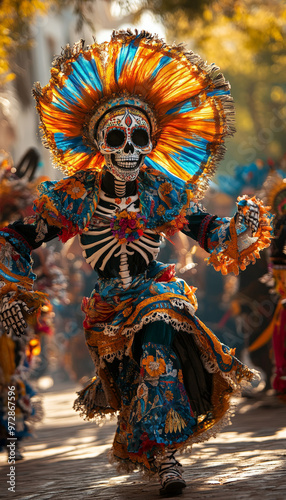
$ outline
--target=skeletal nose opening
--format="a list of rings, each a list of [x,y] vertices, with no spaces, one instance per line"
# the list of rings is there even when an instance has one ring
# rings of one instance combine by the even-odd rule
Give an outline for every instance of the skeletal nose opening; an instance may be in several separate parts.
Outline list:
[[[128,142],[127,142],[124,148],[124,153],[130,153],[128,152],[134,153],[134,147],[132,143]]]

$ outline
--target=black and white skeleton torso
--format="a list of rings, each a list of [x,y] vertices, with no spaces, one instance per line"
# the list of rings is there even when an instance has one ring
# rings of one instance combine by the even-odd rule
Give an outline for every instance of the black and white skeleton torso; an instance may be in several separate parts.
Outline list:
[[[80,244],[83,251],[83,255],[86,260],[98,273],[100,277],[108,278],[121,278],[123,287],[128,287],[131,282],[133,277],[144,272],[151,261],[157,258],[159,251],[161,236],[152,230],[146,229],[144,233],[139,239],[122,244],[113,236],[110,225],[110,221],[114,216],[117,210],[125,210],[135,212],[139,212],[139,200],[135,181],[127,182],[115,179],[111,173],[107,172],[103,178],[99,202],[87,231],[80,236]]]

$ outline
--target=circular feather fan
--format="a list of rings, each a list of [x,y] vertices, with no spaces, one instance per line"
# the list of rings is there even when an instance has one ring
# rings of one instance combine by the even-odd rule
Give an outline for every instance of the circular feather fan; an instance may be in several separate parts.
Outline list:
[[[130,105],[143,109],[149,118],[152,130],[153,150],[145,159],[144,167],[151,167],[170,177],[180,187],[191,189],[196,196],[202,195],[218,161],[222,158],[224,151],[224,138],[234,133],[234,107],[230,92],[230,86],[216,66],[207,64],[198,56],[181,45],[170,45],[144,31],[140,32],[122,31],[113,33],[110,42],[84,47],[83,40],[71,47],[67,46],[59,57],[54,61],[49,84],[41,89],[39,82],[35,86],[33,92],[36,99],[45,141],[52,152],[55,165],[60,167],[68,176],[80,170],[101,170],[104,165],[104,158],[98,150],[94,137],[94,128],[102,115],[113,106]]]

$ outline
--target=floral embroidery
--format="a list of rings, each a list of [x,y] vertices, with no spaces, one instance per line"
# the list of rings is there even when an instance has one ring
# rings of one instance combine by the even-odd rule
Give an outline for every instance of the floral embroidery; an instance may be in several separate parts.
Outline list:
[[[79,181],[77,181],[75,180],[72,185],[70,185],[67,189],[67,194],[70,194],[72,198],[72,199],[76,199],[80,198],[84,195],[85,191],[85,188],[83,184]]]
[[[165,432],[168,433],[173,433],[178,431],[181,432],[186,426],[184,419],[180,416],[181,415],[177,412],[172,408],[173,409],[170,409],[167,415],[165,425]]]
[[[48,232],[48,226],[46,222],[42,219],[40,218],[37,223],[36,227],[36,231],[37,235],[35,239],[35,242],[39,242],[43,240],[45,236]]]
[[[170,447],[174,442],[183,444],[193,433],[196,428],[197,423],[185,391],[183,391],[177,377],[180,366],[179,360],[169,346],[151,343],[142,344],[143,353],[141,363],[143,369],[140,375],[141,382],[137,385],[137,372],[131,370],[132,360],[123,359],[123,370],[116,382],[119,386],[124,402],[128,404],[120,414],[117,432],[114,443],[114,456],[123,458],[128,450],[128,459],[137,464],[142,464],[142,459],[145,466],[150,469],[149,459],[153,459],[159,453]],[[163,362],[170,365],[169,372],[158,373],[156,385],[149,374],[146,368],[157,362],[162,368]]]
[[[172,392],[173,391],[167,390],[166,389],[165,396],[167,400],[168,401],[172,401],[174,398],[174,396]]]
[[[151,376],[153,377],[157,377],[166,372],[166,364],[163,358],[159,357],[153,358],[155,357],[150,355],[145,359],[143,359],[142,364],[145,368],[147,373]]]
[[[176,218],[169,223],[164,231],[167,236],[172,236],[179,231],[187,224],[188,224],[188,220],[185,217],[184,213],[180,213]]]
[[[114,315],[114,307],[101,299],[100,294],[94,293],[90,298],[84,297],[82,303],[82,310],[86,315],[85,319],[83,323],[84,328],[88,329],[92,327],[96,323],[111,320]]]
[[[140,238],[143,234],[146,226],[147,220],[145,216],[143,216],[138,212],[127,212],[127,210],[120,211],[122,212],[117,212],[115,216],[111,221],[110,225],[113,236],[122,244],[127,242],[131,242]]]
[[[143,383],[139,385],[137,391],[137,397],[140,399],[142,399],[148,396],[148,388],[146,384],[144,383]]]
[[[166,181],[160,186],[159,190],[160,192],[163,196],[164,196],[168,195],[172,190],[173,188],[171,183]]]
[[[39,213],[43,206],[47,212],[48,211],[50,210],[53,213],[58,213],[58,211],[55,207],[51,198],[45,194],[43,195],[42,195],[40,199],[35,201],[35,205],[39,208]]]
[[[126,317],[130,316],[130,314],[131,314],[133,310],[132,306],[130,307],[124,308],[123,311],[123,316]]]
[[[82,197],[86,191],[84,184],[75,178],[71,178],[73,179],[62,179],[64,180],[58,182],[56,188],[55,186],[55,190],[63,189],[67,194],[71,196],[72,199],[77,199]]]
[[[240,250],[238,246],[238,239],[248,227],[243,224],[236,226],[235,218],[229,219],[216,220],[215,223],[220,222],[221,227],[212,233],[211,240],[217,242],[207,262],[212,264],[215,269],[225,275],[231,272],[238,276],[240,270],[244,270],[250,263],[254,264],[262,249],[267,248],[270,243],[272,229],[271,224],[271,217],[267,212],[267,207],[264,207],[261,201],[254,197],[249,199],[246,195],[243,197],[239,197],[237,205],[243,209],[244,213],[249,209],[248,200],[254,203],[258,206],[259,212],[259,225],[253,243]],[[208,250],[210,250],[208,241]]]
[[[178,374],[178,379],[180,383],[183,383],[183,374],[181,369],[179,369]]]
[[[165,211],[165,207],[161,204],[160,204],[157,209],[157,211],[156,209],[158,215],[160,216],[164,215]]]

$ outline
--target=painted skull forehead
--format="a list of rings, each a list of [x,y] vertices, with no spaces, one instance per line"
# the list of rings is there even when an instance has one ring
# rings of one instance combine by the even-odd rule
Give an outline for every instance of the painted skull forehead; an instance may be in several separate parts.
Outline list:
[[[95,140],[100,151],[105,158],[106,165],[110,172],[118,179],[126,181],[130,181],[135,180],[139,173],[140,167],[143,164],[145,156],[152,151],[151,128],[148,120],[145,114],[139,109],[126,106],[122,106],[108,112],[101,120],[95,132]]]
[[[141,110],[131,107],[123,106],[125,107],[119,107],[110,111],[111,112],[106,113],[99,123],[97,132],[98,134],[101,130],[111,126],[121,126],[130,128],[136,126],[141,126],[145,128],[150,131],[150,125],[146,116]]]

